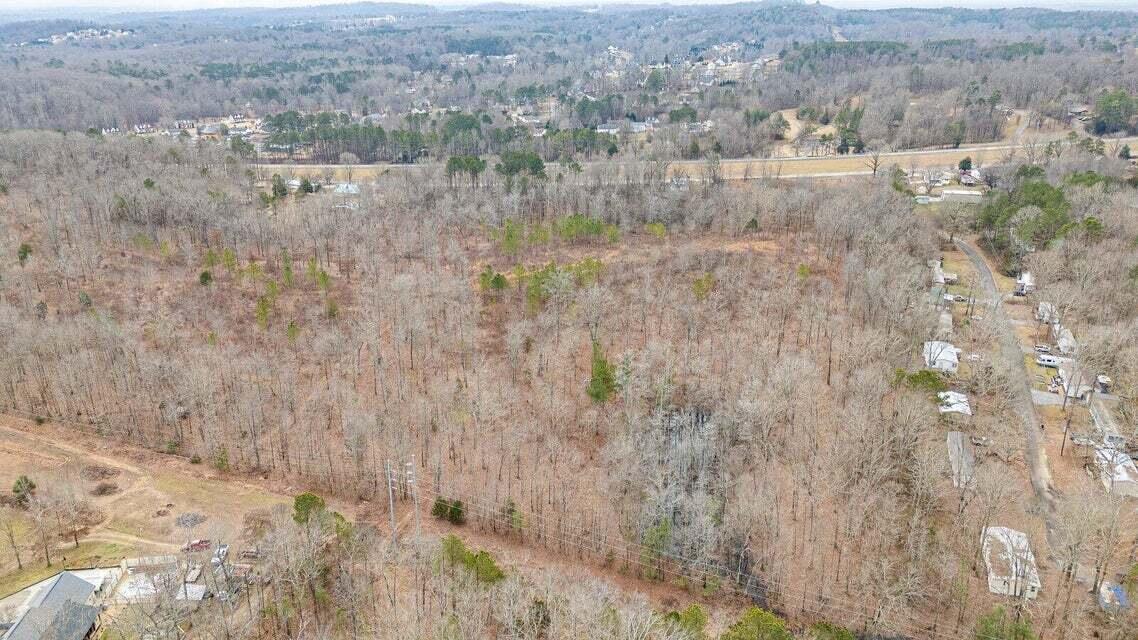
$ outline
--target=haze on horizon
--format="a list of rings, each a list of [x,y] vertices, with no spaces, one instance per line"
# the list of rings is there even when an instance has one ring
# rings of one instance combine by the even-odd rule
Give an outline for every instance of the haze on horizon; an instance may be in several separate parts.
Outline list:
[[[50,11],[82,10],[131,11],[158,12],[202,9],[265,8],[292,8],[320,5],[351,4],[342,0],[0,0],[0,10],[31,14],[46,14]],[[882,9],[908,7],[921,8],[953,7],[982,9],[1020,7],[1031,7],[1066,10],[1125,10],[1135,8],[1131,0],[952,0],[948,1],[936,0],[826,0],[821,4],[846,9]],[[670,0],[666,3],[655,0],[509,0],[506,4],[545,6],[661,5],[710,5],[737,4],[736,0]],[[485,4],[477,0],[429,0],[425,1],[404,1],[399,3],[455,8]],[[55,14],[39,16],[65,18],[70,16]]]

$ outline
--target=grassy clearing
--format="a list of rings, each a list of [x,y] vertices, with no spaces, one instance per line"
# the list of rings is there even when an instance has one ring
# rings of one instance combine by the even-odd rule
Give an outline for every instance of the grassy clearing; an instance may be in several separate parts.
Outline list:
[[[78,548],[69,547],[55,550],[52,567],[47,567],[43,562],[42,557],[23,558],[25,562],[25,568],[0,577],[0,598],[6,597],[45,579],[65,569],[74,569],[116,565],[123,557],[131,555],[134,551],[133,547],[113,543],[90,541],[81,541]]]
[[[184,476],[159,473],[153,477],[154,488],[167,495],[178,511],[184,511],[194,507],[207,508],[215,512],[243,512],[251,509],[272,507],[277,504],[290,503],[290,499],[241,484],[219,480],[196,478],[190,483]]]
[[[1033,388],[1043,390],[1047,390],[1047,382],[1055,375],[1056,370],[1044,367],[1036,363],[1036,355],[1033,353],[1025,353],[1023,357],[1026,371]]]

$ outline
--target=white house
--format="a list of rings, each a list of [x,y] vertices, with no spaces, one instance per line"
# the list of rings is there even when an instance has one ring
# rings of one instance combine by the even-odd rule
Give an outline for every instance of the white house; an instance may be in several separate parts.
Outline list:
[[[924,343],[923,350],[923,357],[927,368],[946,373],[956,374],[959,364],[959,354],[960,350],[950,343],[942,341],[929,341]]]
[[[958,276],[956,273],[946,272],[943,269],[943,263],[939,260],[931,260],[930,264],[932,271],[933,284],[945,285],[946,284],[955,284],[958,280]]]
[[[990,526],[985,528],[982,534],[982,553],[987,571],[989,591],[995,594],[1027,598],[1031,599],[1037,597],[1041,589],[1041,584],[1035,559],[1030,547],[1027,535],[1022,532],[1001,526]]]
[[[1100,479],[1108,493],[1126,496],[1138,497],[1138,468],[1128,454],[1107,446],[1096,448],[1095,455],[1095,462],[1100,470]]]
[[[942,200],[948,202],[981,203],[983,200],[983,192],[964,189],[944,189],[942,192]]]
[[[1067,397],[1073,399],[1084,400],[1088,398],[1093,389],[1091,385],[1093,378],[1084,370],[1067,361],[1058,366],[1058,374],[1059,382],[1062,392],[1066,393]]]
[[[954,391],[947,391],[943,392],[937,392],[939,403],[939,413],[955,413],[968,416],[972,415],[969,401],[966,395],[962,393]]]
[[[1051,332],[1060,353],[1067,355],[1071,355],[1077,352],[1078,344],[1071,330],[1063,326],[1056,321],[1052,326]]]
[[[1017,278],[1014,293],[1017,296],[1024,296],[1032,293],[1035,289],[1035,285],[1034,278],[1031,272],[1022,272],[1020,276]]]

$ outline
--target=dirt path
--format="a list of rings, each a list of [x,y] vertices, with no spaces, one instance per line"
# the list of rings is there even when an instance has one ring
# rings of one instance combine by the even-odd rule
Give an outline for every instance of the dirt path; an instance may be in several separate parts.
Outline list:
[[[144,470],[120,459],[101,455],[87,448],[79,447],[53,438],[49,438],[30,431],[9,426],[4,424],[0,424],[0,431],[25,439],[32,440],[75,456],[77,458],[84,459],[134,474],[144,474]],[[28,419],[24,417],[8,414],[0,414],[1,416],[23,421]]]
[[[97,528],[82,539],[113,543],[132,546],[142,549],[152,548],[172,552],[177,552],[181,550],[180,545],[113,531],[103,528]]]
[[[531,541],[523,543],[513,536],[481,528],[473,523],[458,527],[437,520],[429,515],[430,504],[424,503],[419,514],[423,539],[430,540],[451,533],[457,534],[470,546],[488,550],[505,564],[527,575],[555,573],[574,579],[596,579],[610,584],[629,594],[643,594],[658,608],[673,608],[698,600],[708,609],[723,612],[724,619],[738,614],[738,604],[731,598],[710,598],[697,595],[669,582],[644,580],[589,558],[579,558],[575,552],[562,553]],[[81,464],[95,463],[121,470],[120,481],[125,481],[121,491],[105,499],[105,507],[128,501],[132,494],[157,491],[150,480],[157,473],[169,473],[180,463],[158,458],[151,464],[149,454],[131,445],[114,443],[114,454],[97,453],[104,443],[88,434],[77,433],[71,441],[55,422],[41,427],[19,416],[0,415],[12,418],[9,424],[0,424],[0,438],[19,443],[19,451],[36,447],[66,455]],[[138,535],[107,527],[112,522],[110,517],[92,528],[82,539],[133,547],[141,552],[174,553],[180,550],[180,543]],[[401,502],[397,504],[396,526],[400,543],[412,542],[416,534],[415,510],[410,502]],[[246,487],[275,493],[281,491],[280,483],[247,476],[214,478],[235,487]],[[390,522],[387,513],[362,515],[383,534],[389,534]],[[360,510],[359,505],[330,500],[330,505],[353,519]],[[193,506],[212,518],[221,517],[206,505]]]
[[[968,257],[981,277],[981,284],[989,300],[989,310],[1000,327],[1000,357],[1004,359],[1010,371],[1022,372],[1022,384],[1012,386],[1016,410],[1022,421],[1025,440],[1025,453],[1030,471],[1032,485],[1039,500],[1045,505],[1048,517],[1054,509],[1054,497],[1051,478],[1039,437],[1041,421],[1032,398],[1030,376],[1024,365],[1023,352],[1009,318],[1000,304],[1001,295],[996,285],[994,276],[988,263],[974,246],[958,238],[954,242]]]

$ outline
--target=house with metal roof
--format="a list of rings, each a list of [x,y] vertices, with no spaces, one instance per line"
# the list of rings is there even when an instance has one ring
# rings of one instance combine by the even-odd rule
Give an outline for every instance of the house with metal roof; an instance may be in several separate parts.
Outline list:
[[[100,607],[90,605],[99,587],[69,571],[64,571],[53,578],[54,582],[46,586],[35,596],[28,609],[16,621],[1,640],[84,640],[94,637],[97,632]]]
[[[1032,599],[1038,596],[1042,586],[1033,552],[1026,534],[1016,530],[1000,526],[989,526],[984,529],[982,536],[982,553],[987,572],[988,586],[991,593],[1002,595]]]
[[[923,358],[927,368],[945,373],[956,374],[959,363],[959,350],[950,343],[942,341],[926,341],[923,346]]]

